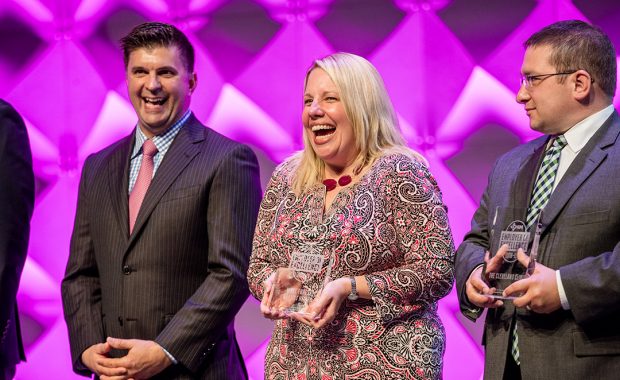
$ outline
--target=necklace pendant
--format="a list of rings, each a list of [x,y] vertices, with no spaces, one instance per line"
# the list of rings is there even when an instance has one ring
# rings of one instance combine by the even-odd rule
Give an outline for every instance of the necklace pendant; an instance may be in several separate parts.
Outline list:
[[[344,175],[338,179],[338,184],[343,187],[346,186],[352,182],[352,179],[350,175]]]
[[[325,187],[326,187],[326,191],[331,191],[335,189],[337,187],[338,183],[335,179],[324,179],[326,180],[322,181]]]
[[[342,187],[346,186],[352,182],[352,177],[349,175],[342,175],[337,181],[334,179],[326,179],[322,181],[322,182],[326,188],[326,191],[330,191],[335,189],[338,185]]]

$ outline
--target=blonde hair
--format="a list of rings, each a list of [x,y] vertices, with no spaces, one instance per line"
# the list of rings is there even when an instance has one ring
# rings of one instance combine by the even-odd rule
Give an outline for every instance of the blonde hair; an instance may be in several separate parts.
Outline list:
[[[309,75],[313,70],[319,68],[325,71],[337,87],[348,118],[353,128],[356,148],[360,152],[356,160],[359,164],[360,169],[374,163],[376,159],[385,154],[400,153],[427,164],[423,156],[408,147],[399,130],[398,118],[385,88],[383,80],[373,65],[362,57],[348,53],[336,53],[315,61],[306,73],[304,88],[306,87]],[[309,188],[321,183],[325,168],[324,162],[317,156],[312,147],[308,131],[304,128],[303,135],[304,149],[294,155],[293,160],[299,162],[292,178],[292,186],[295,193],[300,194]]]

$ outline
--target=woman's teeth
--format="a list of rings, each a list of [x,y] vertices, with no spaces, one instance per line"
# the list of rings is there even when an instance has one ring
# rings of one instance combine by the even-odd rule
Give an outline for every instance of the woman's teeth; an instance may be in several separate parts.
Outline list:
[[[325,136],[334,133],[336,129],[335,127],[328,125],[317,125],[312,127],[312,130],[316,137],[317,136]]]

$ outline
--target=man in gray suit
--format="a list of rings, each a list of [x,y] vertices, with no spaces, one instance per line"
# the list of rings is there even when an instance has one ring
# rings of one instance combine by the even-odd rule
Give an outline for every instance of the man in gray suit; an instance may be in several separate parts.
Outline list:
[[[33,211],[35,190],[30,147],[26,127],[22,119],[13,107],[0,99],[0,380],[12,379],[15,373],[16,364],[25,359],[24,349],[21,337],[16,298],[21,275],[26,259],[30,228],[30,220]]]
[[[260,199],[260,189],[257,159],[249,148],[230,140],[201,124],[189,110],[190,98],[196,86],[193,48],[183,33],[169,24],[146,23],[136,27],[122,40],[129,96],[138,117],[137,127],[131,135],[92,155],[85,161],[79,191],[78,204],[68,263],[62,285],[62,295],[74,369],[78,374],[95,374],[102,379],[140,379],[154,377],[164,379],[246,379],[247,375],[233,329],[234,317],[248,295],[246,274],[254,227]]]
[[[617,379],[620,373],[620,217],[620,118],[612,105],[616,84],[616,56],[609,38],[597,28],[581,21],[561,21],[541,30],[526,40],[521,85],[517,98],[530,118],[530,127],[544,135],[505,154],[496,163],[489,177],[489,182],[472,222],[472,228],[458,249],[456,266],[458,294],[462,313],[474,321],[484,309],[488,309],[483,340],[485,347],[485,379],[587,379]],[[494,291],[482,278],[500,266],[505,248],[490,261],[484,254],[490,249],[490,230],[498,209],[527,210],[527,214],[538,215],[542,209],[540,244],[534,274],[505,288],[504,296],[516,296],[515,300],[495,300],[487,296]],[[529,257],[520,252],[517,259],[524,265],[529,264]],[[515,217],[526,220],[525,212]],[[498,225],[508,221],[496,220]]]

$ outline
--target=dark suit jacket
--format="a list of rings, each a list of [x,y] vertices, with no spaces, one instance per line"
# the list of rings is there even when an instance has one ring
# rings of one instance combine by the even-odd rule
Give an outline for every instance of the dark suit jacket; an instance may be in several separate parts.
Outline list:
[[[25,125],[22,119],[14,109],[7,103],[0,99],[0,368],[13,366],[25,357],[19,327],[16,299],[21,273],[26,259],[29,236],[29,225],[34,205],[34,179],[29,141]]]
[[[570,311],[559,310],[550,314],[538,314],[522,309],[515,309],[511,302],[506,302],[502,308],[488,311],[483,342],[486,347],[485,379],[501,379],[510,341],[510,324],[514,319],[518,325],[521,368],[523,379],[595,379],[617,379],[620,373],[620,268],[620,143],[617,139],[620,131],[620,119],[615,111],[577,156],[557,186],[543,212],[543,227],[539,249],[539,261],[545,266],[560,270],[563,285],[571,307]],[[472,221],[472,228],[458,250],[456,267],[458,292],[462,312],[472,320],[481,314],[468,302],[465,292],[465,283],[471,271],[483,261],[484,252],[488,248],[489,230],[496,207],[527,208],[535,175],[548,137],[542,137],[516,148],[499,159],[491,172],[488,185]]]
[[[68,263],[62,289],[65,317],[68,326],[74,369],[77,373],[88,374],[80,359],[82,352],[91,345],[105,341],[105,337],[136,338],[156,341],[179,361],[179,365],[170,367],[160,378],[241,379],[248,377],[232,330],[234,317],[247,297],[248,289],[245,275],[251,250],[251,242],[261,195],[257,159],[249,148],[226,138],[201,124],[192,115],[176,137],[155,174],[142,205],[132,235],[128,231],[128,178],[129,160],[134,140],[134,134],[87,158],[84,165],[79,191],[78,204]]]

